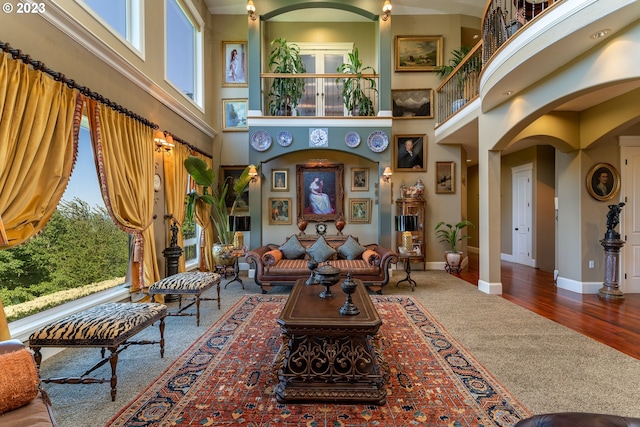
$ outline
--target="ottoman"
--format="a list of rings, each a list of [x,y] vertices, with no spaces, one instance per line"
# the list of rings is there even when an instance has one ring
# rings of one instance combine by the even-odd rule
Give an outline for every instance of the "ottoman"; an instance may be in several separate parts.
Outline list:
[[[106,379],[89,377],[90,373],[109,362],[111,367],[111,397],[114,402],[117,390],[117,380],[116,369],[118,361],[118,354],[131,345],[140,345],[159,344],[161,358],[164,354],[164,320],[167,313],[166,305],[155,303],[105,303],[63,318],[47,325],[32,334],[29,339],[29,346],[33,350],[36,363],[39,369],[42,360],[41,347],[100,347],[102,360],[78,377],[51,378],[42,380],[43,383],[76,384],[105,383]],[[159,341],[130,341],[129,339],[157,321],[159,321],[159,327],[160,337]],[[105,357],[105,348],[110,349],[110,355]]]
[[[218,309],[221,309],[220,296],[220,277],[219,273],[194,271],[178,273],[167,277],[153,284],[148,291],[152,301],[155,301],[155,295],[159,294],[166,295],[179,295],[179,304],[177,312],[167,314],[171,316],[196,316],[196,320],[197,326],[200,326],[200,301],[217,300]],[[202,297],[202,294],[213,286],[217,286],[217,298],[208,298]],[[183,307],[182,302],[183,295],[190,297],[191,302]],[[196,313],[185,313],[184,311],[195,304],[196,308]]]

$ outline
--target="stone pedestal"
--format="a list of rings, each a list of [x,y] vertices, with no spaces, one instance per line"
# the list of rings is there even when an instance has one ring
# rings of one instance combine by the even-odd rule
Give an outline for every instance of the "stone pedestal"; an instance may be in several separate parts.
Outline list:
[[[598,296],[603,299],[610,300],[621,300],[625,298],[623,294],[619,289],[619,260],[620,250],[623,246],[625,242],[617,238],[607,238],[611,236],[605,236],[605,239],[600,240],[601,245],[604,247],[605,261],[604,265],[605,269],[605,277],[602,288],[599,291]]]

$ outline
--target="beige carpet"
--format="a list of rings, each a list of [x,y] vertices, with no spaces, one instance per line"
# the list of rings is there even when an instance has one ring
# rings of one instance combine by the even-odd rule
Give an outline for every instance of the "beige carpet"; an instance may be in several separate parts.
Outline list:
[[[422,303],[460,343],[464,345],[522,404],[534,413],[565,411],[587,411],[640,417],[640,407],[637,403],[640,392],[640,361],[630,357],[520,307],[497,296],[483,294],[474,286],[441,271],[412,272],[419,285],[413,293],[406,284],[396,287],[394,283],[405,276],[397,271],[389,285],[384,288],[384,295],[402,294],[410,295]],[[203,302],[201,326],[197,328],[193,317],[168,317],[166,332],[167,341],[164,360],[159,358],[157,346],[134,346],[121,353],[118,368],[119,385],[116,402],[111,402],[108,384],[74,385],[45,384],[52,400],[59,427],[78,427],[103,425],[125,405],[142,391],[228,308],[243,294],[259,293],[259,288],[245,277],[245,291],[235,282],[222,291],[222,309],[218,312],[215,302]],[[76,375],[93,365],[99,356],[99,350],[68,350],[45,361],[41,369],[44,377]],[[157,328],[150,328],[137,337],[157,337]],[[286,294],[290,289],[278,287],[271,292]],[[108,366],[100,369],[101,375],[108,375]]]

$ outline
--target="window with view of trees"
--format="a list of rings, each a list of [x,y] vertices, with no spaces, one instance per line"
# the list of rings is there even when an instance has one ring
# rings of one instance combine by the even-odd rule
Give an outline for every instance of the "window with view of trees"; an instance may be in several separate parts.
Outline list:
[[[13,321],[99,291],[123,284],[128,269],[129,249],[129,235],[117,228],[108,214],[101,197],[88,130],[84,125],[80,130],[78,156],[71,179],[54,215],[41,233],[21,245],[0,252],[0,291],[8,321]]]

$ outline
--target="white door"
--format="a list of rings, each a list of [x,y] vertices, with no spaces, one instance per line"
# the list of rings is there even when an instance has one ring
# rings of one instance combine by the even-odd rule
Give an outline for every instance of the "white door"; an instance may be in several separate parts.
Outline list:
[[[622,157],[621,186],[624,190],[624,197],[622,201],[626,203],[622,210],[621,221],[622,221],[621,238],[626,241],[622,251],[622,268],[620,280],[620,287],[623,293],[640,293],[640,147],[622,147]]]
[[[513,197],[512,201],[513,221],[513,262],[535,267],[532,252],[532,172],[533,168],[532,164],[528,164],[512,168],[512,187]]]

